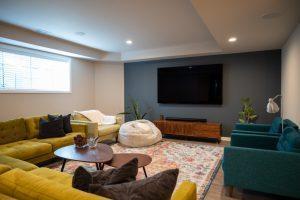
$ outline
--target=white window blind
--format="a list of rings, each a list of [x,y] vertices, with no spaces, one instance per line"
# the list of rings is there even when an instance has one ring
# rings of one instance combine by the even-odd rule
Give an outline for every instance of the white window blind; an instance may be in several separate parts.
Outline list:
[[[66,92],[70,92],[70,66],[69,61],[64,60],[60,60],[49,58],[40,57],[32,55],[18,53],[2,50],[0,48],[0,92]]]

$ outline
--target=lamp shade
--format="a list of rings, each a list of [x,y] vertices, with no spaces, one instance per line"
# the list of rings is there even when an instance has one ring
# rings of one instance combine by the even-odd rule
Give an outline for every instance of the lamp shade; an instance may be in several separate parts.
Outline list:
[[[270,113],[277,113],[279,111],[279,107],[274,101],[272,98],[269,98],[269,101],[267,105],[267,112]]]

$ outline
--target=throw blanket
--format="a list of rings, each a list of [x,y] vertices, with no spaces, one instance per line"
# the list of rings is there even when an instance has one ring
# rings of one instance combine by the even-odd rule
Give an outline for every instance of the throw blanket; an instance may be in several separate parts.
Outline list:
[[[116,117],[114,116],[109,116],[105,115],[101,112],[98,110],[88,110],[84,111],[74,111],[84,116],[90,120],[92,122],[100,124],[115,124],[116,122]]]

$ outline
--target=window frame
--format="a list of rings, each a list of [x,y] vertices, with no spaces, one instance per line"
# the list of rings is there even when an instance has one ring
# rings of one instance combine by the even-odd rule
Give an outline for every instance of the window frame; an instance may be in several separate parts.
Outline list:
[[[30,94],[68,94],[72,93],[72,75],[71,58],[69,57],[58,55],[36,50],[28,49],[20,47],[3,44],[0,43],[0,51],[21,55],[28,56],[45,59],[67,62],[68,62],[69,66],[69,75],[70,79],[69,82],[70,86],[68,91],[51,90],[31,89],[10,89],[4,90],[6,89],[0,89],[0,94],[23,94],[21,93]]]

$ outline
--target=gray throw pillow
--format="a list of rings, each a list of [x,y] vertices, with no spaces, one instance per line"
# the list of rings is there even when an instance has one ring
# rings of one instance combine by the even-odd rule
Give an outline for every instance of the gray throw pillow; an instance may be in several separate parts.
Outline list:
[[[111,185],[91,184],[89,187],[89,192],[105,197],[116,200],[169,200],[171,197],[176,184],[179,171],[178,169],[171,169],[157,174],[149,178],[144,179],[120,184]]]
[[[136,176],[138,172],[138,160],[139,159],[135,158],[130,161],[119,168],[115,169],[110,169],[105,171],[101,170],[94,172],[89,172],[88,170],[81,166],[79,167],[75,170],[72,182],[72,186],[77,189],[84,191],[88,191],[89,185],[92,184],[106,185],[111,184],[117,184],[136,180]]]

